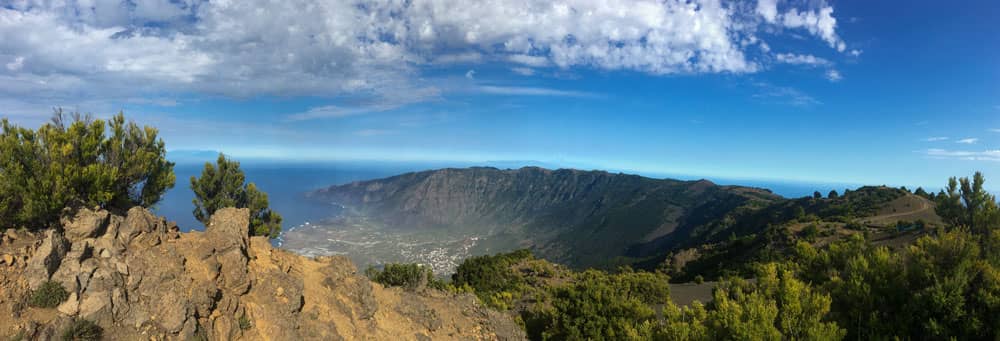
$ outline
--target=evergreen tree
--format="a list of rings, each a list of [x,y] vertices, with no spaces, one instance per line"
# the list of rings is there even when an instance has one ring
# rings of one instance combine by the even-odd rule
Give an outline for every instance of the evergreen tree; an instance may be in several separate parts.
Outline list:
[[[175,180],[172,163],[166,160],[166,149],[155,128],[139,126],[133,122],[127,122],[121,112],[108,122],[76,113],[69,115],[57,109],[51,121],[41,126],[37,131],[13,125],[5,119],[0,122],[0,188],[0,227],[46,227],[57,223],[64,208],[95,207],[125,211],[135,205],[149,207],[157,203],[165,192],[174,186]]]
[[[207,226],[213,214],[219,209],[228,207],[249,208],[250,214],[251,234],[276,238],[280,232],[282,217],[276,212],[270,209],[267,194],[257,189],[255,183],[246,183],[245,175],[237,161],[230,160],[225,155],[219,154],[215,167],[210,163],[206,163],[200,178],[192,176],[190,180],[192,190],[195,194],[193,216]]]
[[[828,197],[830,199],[835,199],[839,197],[839,196],[836,190],[831,190],[828,194],[827,198]]]
[[[985,179],[981,172],[976,172],[971,180],[965,177],[958,179],[954,177],[950,178],[946,189],[941,191],[937,197],[936,213],[952,226],[963,226],[969,228],[972,232],[983,236],[988,235],[990,230],[1000,226],[1000,212],[994,195],[987,192],[983,187]]]

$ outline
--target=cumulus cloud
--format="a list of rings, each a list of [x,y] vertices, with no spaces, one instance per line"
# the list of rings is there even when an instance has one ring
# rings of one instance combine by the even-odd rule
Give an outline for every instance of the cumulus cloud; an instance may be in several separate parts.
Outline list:
[[[462,0],[435,0],[360,2],[346,0],[226,1],[190,0],[118,0],[56,1],[17,0],[0,7],[0,81],[0,93],[11,98],[34,98],[38,103],[93,97],[123,99],[168,93],[192,93],[241,97],[262,95],[324,96],[361,95],[379,99],[429,87],[420,74],[426,65],[502,62],[514,67],[592,68],[606,70],[629,70],[653,74],[744,73],[760,71],[768,44],[756,38],[761,26],[748,6],[717,0],[607,0],[515,0],[471,5]],[[756,10],[769,25],[805,30],[843,51],[830,5],[798,9],[772,1],[760,1]]]
[[[825,77],[830,81],[833,82],[837,82],[843,79],[843,77],[840,73],[840,72],[834,69],[830,69],[825,73]]]
[[[839,52],[845,52],[846,44],[836,32],[837,20],[833,16],[834,8],[822,0],[813,3],[819,4],[810,9],[789,8],[783,12],[779,12],[778,5],[778,0],[758,0],[756,8],[756,14],[760,15],[766,23],[790,29],[804,29],[811,34],[820,38]],[[859,49],[848,52],[855,56],[860,54]]]
[[[756,12],[760,15],[769,23],[775,23],[778,17],[777,4],[777,0],[758,0],[756,10]]]

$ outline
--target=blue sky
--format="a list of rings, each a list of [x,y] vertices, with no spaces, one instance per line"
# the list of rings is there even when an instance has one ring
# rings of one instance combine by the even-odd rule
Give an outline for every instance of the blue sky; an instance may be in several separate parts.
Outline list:
[[[1000,33],[995,22],[1000,4],[988,1],[942,4],[938,2],[804,1],[512,1],[471,6],[460,1],[430,0],[404,3],[298,0],[287,2],[171,0],[33,2],[21,0],[0,5],[0,91],[0,115],[30,127],[45,121],[54,105],[106,116],[121,110],[139,122],[158,126],[171,150],[220,150],[236,157],[317,160],[457,161],[534,160],[558,165],[712,177],[906,185],[940,187],[948,176],[985,172],[988,179],[1000,179]]]

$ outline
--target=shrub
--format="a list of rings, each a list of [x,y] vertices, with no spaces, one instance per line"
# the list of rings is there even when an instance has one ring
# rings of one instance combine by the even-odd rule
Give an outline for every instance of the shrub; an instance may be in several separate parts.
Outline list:
[[[33,292],[30,298],[29,305],[41,308],[52,308],[56,307],[63,302],[69,297],[69,294],[60,283],[52,281],[48,281],[43,283],[40,287]]]
[[[809,224],[802,230],[801,234],[804,239],[810,242],[814,242],[819,234],[819,229],[816,224]]]
[[[409,264],[386,264],[381,271],[373,267],[369,267],[365,272],[370,279],[387,287],[394,286],[404,287],[410,289],[415,289],[425,285],[440,288],[440,283],[432,283],[434,280],[432,270],[419,264],[411,263]]]
[[[148,207],[158,202],[166,191],[174,186],[173,164],[165,159],[166,149],[155,128],[139,126],[132,122],[127,123],[121,112],[108,122],[75,113],[69,118],[58,109],[51,122],[35,130],[19,127],[4,119],[0,121],[0,165],[0,226],[15,227],[45,227],[57,224],[62,210],[67,207],[96,207],[126,209],[136,205]]]
[[[76,319],[62,332],[62,340],[67,341],[93,341],[102,340],[103,329],[92,321],[80,319]]]
[[[248,316],[244,313],[239,318],[238,322],[240,330],[247,330],[251,328],[252,328],[252,323]]]
[[[257,189],[254,183],[245,183],[245,175],[237,161],[230,160],[225,155],[219,154],[215,167],[210,163],[206,163],[200,178],[192,176],[190,180],[192,190],[195,194],[193,201],[195,208],[193,213],[196,218],[207,226],[213,214],[219,209],[229,207],[246,208],[250,210],[251,235],[264,236],[275,239],[280,233],[282,219],[281,215],[270,209],[267,194]]]

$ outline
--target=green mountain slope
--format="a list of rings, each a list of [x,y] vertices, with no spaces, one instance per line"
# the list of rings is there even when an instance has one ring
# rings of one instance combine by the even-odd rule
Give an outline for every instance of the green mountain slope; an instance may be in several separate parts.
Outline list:
[[[344,205],[382,226],[407,229],[458,229],[483,232],[506,244],[508,248],[529,247],[541,257],[575,267],[608,267],[633,261],[622,257],[627,255],[643,257],[662,251],[657,247],[647,252],[630,251],[643,244],[655,242],[666,246],[687,245],[687,241],[701,240],[699,228],[739,210],[751,210],[785,200],[767,190],[730,186],[719,186],[705,180],[695,181],[664,180],[598,171],[552,170],[531,167],[514,170],[501,170],[492,168],[445,169],[405,174],[389,178],[335,186],[312,193],[313,198]]]

